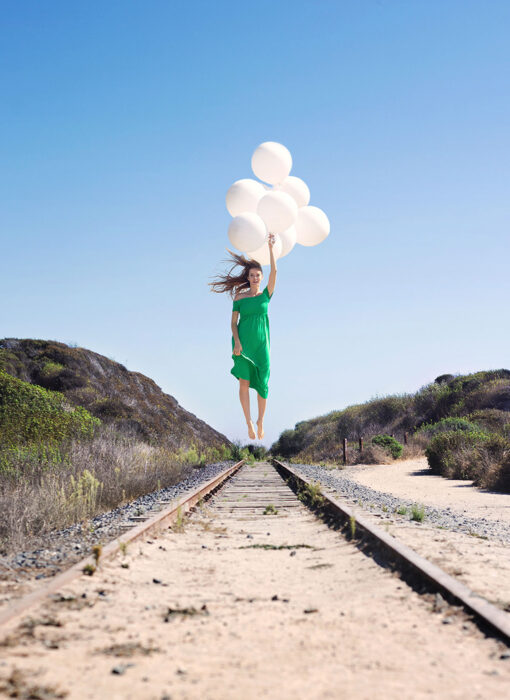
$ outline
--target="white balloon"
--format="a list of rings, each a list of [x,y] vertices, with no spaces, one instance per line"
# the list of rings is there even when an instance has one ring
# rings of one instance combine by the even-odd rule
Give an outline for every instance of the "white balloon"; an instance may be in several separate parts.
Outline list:
[[[282,244],[282,249],[281,253],[279,257],[281,258],[288,254],[293,248],[296,243],[297,233],[294,225],[279,234]]]
[[[278,187],[279,190],[285,192],[294,198],[298,207],[308,206],[310,199],[310,190],[303,180],[294,176],[288,176]]]
[[[262,183],[252,179],[246,178],[235,181],[226,193],[226,205],[229,212],[233,217],[245,212],[251,212],[255,213],[257,208],[258,203],[261,198],[266,192]]]
[[[297,242],[304,246],[313,246],[322,242],[328,235],[330,231],[330,223],[328,217],[320,208],[313,206],[306,206],[299,209],[295,226],[297,234]]]
[[[254,260],[258,262],[262,265],[270,265],[270,258],[269,247],[266,239],[262,245],[258,249],[249,252],[249,257]],[[282,242],[279,235],[275,233],[275,242],[273,246],[273,251],[275,260],[281,256]]]
[[[292,167],[292,157],[288,149],[284,146],[276,142],[269,141],[261,144],[256,148],[252,156],[251,163],[253,171],[258,178],[263,181],[271,184],[275,184],[284,180],[289,174]]]
[[[263,220],[255,213],[251,212],[246,212],[234,217],[231,222],[228,229],[228,236],[233,246],[243,252],[249,252],[259,248],[263,243],[266,237],[267,233],[266,227]]]
[[[279,233],[290,227],[295,221],[297,216],[298,210],[295,200],[288,193],[277,191],[272,191],[266,193],[260,200],[257,207],[257,213],[264,221],[269,232],[274,233]]]

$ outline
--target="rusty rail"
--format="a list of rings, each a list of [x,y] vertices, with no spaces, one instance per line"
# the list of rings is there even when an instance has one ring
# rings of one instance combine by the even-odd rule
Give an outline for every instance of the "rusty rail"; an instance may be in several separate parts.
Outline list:
[[[123,544],[127,544],[147,535],[149,531],[168,526],[177,519],[179,515],[189,511],[196,503],[212,493],[234,474],[246,461],[242,460],[223,471],[190,493],[179,499],[173,501],[165,508],[146,521],[134,527],[120,537],[106,545],[103,549],[101,555],[101,561],[111,558],[117,554]],[[84,568],[89,565],[93,566],[95,562],[94,556],[90,556],[78,562],[65,571],[55,576],[50,582],[15,601],[4,610],[0,612],[0,626],[8,622],[48,596],[83,575]]]
[[[397,538],[390,535],[382,529],[356,513],[350,506],[338,499],[322,493],[327,509],[335,518],[348,527],[350,532],[355,531],[357,539],[360,534],[364,540],[379,549],[385,550],[401,573],[409,572],[425,581],[435,589],[446,595],[447,599],[461,605],[508,643],[510,639],[510,615],[496,607],[406,545]],[[288,465],[272,458],[273,464],[285,478],[299,487],[313,482]]]

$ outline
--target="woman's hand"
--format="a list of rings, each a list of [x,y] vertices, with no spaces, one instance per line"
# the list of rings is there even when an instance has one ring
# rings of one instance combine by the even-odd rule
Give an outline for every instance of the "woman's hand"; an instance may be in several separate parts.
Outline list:
[[[236,355],[240,355],[242,351],[242,347],[240,342],[235,342],[234,347],[233,354]]]
[[[272,249],[275,242],[275,235],[271,233],[269,233],[268,236],[268,245],[270,250]]]

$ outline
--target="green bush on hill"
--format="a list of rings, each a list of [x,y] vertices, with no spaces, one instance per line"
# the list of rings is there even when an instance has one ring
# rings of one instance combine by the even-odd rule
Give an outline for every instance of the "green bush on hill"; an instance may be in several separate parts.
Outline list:
[[[472,431],[452,431],[440,433],[433,438],[426,449],[426,454],[430,468],[435,473],[449,478],[473,480],[474,485],[506,492],[510,492],[510,440],[504,436],[496,433],[487,433],[480,430]]]
[[[425,451],[429,466],[433,473],[449,478],[464,479],[473,479],[478,455],[477,449],[490,438],[487,434],[479,430],[454,430],[439,433],[432,439]]]
[[[441,432],[464,431],[474,431],[479,430],[479,426],[476,424],[465,418],[455,417],[447,417],[449,418],[444,418],[434,423],[428,423],[424,424],[418,429],[418,433],[426,434],[428,437],[432,437]]]
[[[0,443],[7,448],[36,443],[49,446],[69,438],[85,438],[92,437],[96,426],[100,424],[99,419],[95,418],[84,408],[68,406],[63,395],[12,377],[4,371],[0,369]]]
[[[411,439],[403,454],[416,455],[428,445],[427,455],[432,470],[439,474],[474,480],[477,485],[510,492],[510,370],[499,369],[458,376],[444,374],[415,393],[378,398],[297,423],[293,430],[285,430],[270,448],[272,453],[300,462],[338,461],[341,456],[343,438],[347,439],[351,452],[350,457],[355,463],[375,457],[366,450],[357,456],[355,446],[360,437],[364,437],[366,446],[372,436],[396,434],[400,438],[406,431]]]
[[[389,435],[375,435],[370,442],[381,447],[390,453],[394,459],[396,459],[401,456],[403,449],[403,445],[394,438]]]

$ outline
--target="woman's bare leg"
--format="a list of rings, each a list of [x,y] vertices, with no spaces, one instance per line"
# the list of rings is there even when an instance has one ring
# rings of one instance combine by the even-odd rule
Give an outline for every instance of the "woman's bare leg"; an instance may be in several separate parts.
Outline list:
[[[249,380],[239,379],[240,384],[239,387],[239,394],[240,400],[243,410],[248,427],[248,432],[250,439],[255,439],[256,436],[253,424],[251,420],[250,411],[249,384]]]
[[[258,428],[257,433],[258,438],[261,439],[264,437],[263,421],[266,408],[267,399],[263,398],[257,392],[258,408],[258,415],[257,424]]]

